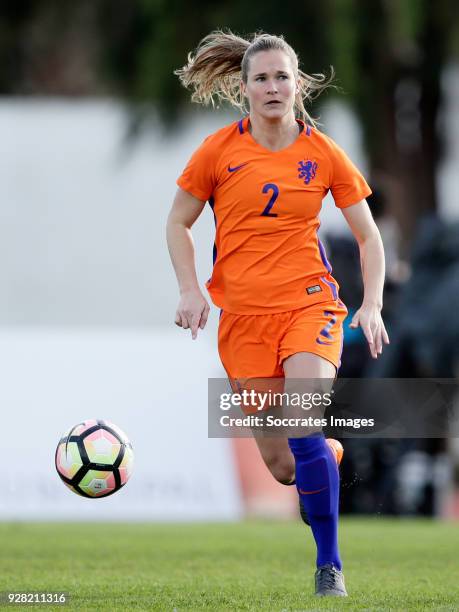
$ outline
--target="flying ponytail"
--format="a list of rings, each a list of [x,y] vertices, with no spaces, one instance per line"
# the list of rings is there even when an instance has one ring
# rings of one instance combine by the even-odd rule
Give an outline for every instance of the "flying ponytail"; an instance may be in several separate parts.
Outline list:
[[[299,81],[299,91],[295,99],[295,109],[297,116],[307,123],[315,126],[315,122],[306,111],[305,102],[309,102],[330,86],[334,76],[333,69],[329,78],[322,74],[309,75],[299,70],[297,54],[282,36],[275,36],[263,33],[255,33],[247,40],[228,31],[216,30],[201,40],[194,54],[188,53],[188,63],[183,67],[175,71],[183,85],[192,91],[191,101],[205,105],[211,104],[214,106],[220,102],[228,102],[234,107],[243,112],[247,112],[239,81],[247,82],[250,58],[260,51],[281,50],[289,56],[295,76]]]

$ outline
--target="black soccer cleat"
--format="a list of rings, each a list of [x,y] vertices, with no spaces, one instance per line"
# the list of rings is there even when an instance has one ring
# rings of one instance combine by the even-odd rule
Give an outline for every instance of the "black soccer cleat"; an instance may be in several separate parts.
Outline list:
[[[315,575],[315,595],[319,597],[324,597],[328,596],[335,597],[344,597],[348,596],[345,586],[343,573],[331,564],[327,564],[317,568]]]

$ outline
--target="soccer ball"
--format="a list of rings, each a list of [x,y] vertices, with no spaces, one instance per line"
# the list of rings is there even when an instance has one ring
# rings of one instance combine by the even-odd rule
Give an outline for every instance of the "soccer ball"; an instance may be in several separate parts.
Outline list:
[[[58,444],[55,455],[55,466],[60,477],[66,485],[74,492],[82,496],[90,498],[98,498],[105,497],[114,493],[123,487],[131,476],[134,456],[131,443],[124,432],[114,424],[103,420],[88,420],[74,426],[62,436]]]

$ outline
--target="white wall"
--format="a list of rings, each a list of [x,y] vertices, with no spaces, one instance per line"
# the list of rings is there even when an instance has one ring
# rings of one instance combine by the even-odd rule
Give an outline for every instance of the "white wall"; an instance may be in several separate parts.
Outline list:
[[[175,188],[175,180],[190,153],[200,139],[199,128],[193,124],[173,140],[162,139],[159,134],[139,141],[131,150],[122,147],[128,120],[120,105],[111,101],[67,102],[60,100],[16,100],[6,99],[0,106],[0,324],[99,325],[105,326],[167,324],[176,302],[176,289],[165,244],[164,226]],[[197,224],[198,260],[202,281],[207,278],[211,268],[213,218],[209,210]],[[218,126],[215,118],[212,130]]]

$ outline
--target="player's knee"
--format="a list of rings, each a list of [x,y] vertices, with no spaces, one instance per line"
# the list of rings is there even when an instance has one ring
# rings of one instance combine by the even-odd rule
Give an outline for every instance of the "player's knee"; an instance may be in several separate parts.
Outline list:
[[[292,463],[276,457],[267,462],[267,466],[273,476],[279,483],[287,485],[291,484],[295,476],[295,471],[294,464]]]

